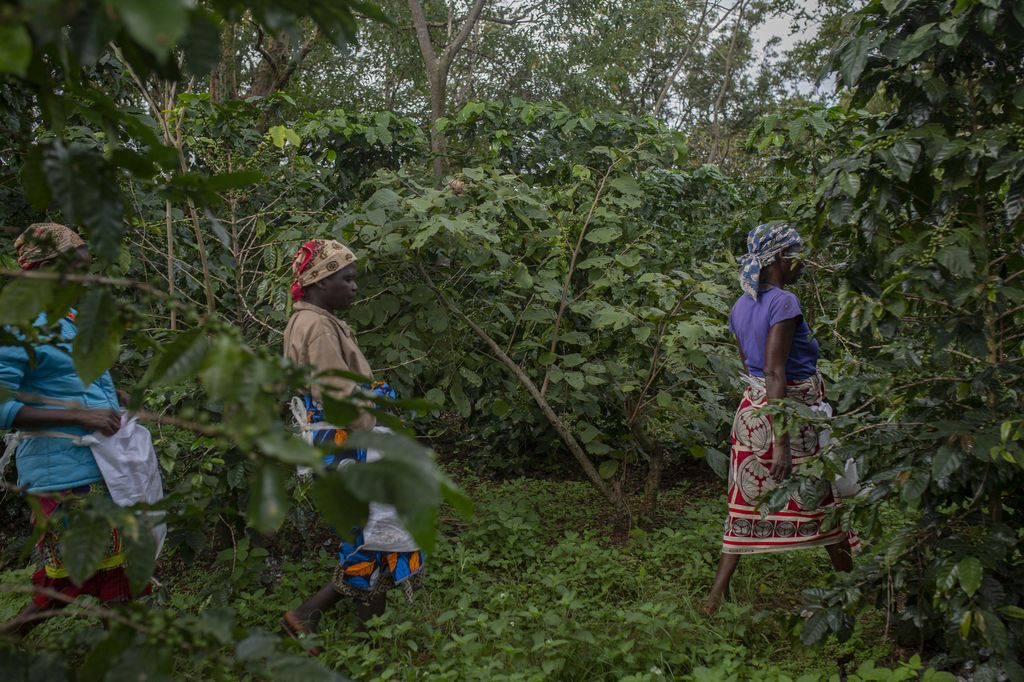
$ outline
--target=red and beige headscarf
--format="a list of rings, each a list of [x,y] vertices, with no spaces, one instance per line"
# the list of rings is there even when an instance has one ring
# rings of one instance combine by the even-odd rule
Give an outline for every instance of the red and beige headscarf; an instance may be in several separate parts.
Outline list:
[[[349,265],[356,262],[357,258],[351,250],[339,242],[334,240],[314,239],[301,246],[292,261],[292,269],[295,279],[291,286],[291,295],[294,301],[298,301],[304,299],[304,288],[337,272]]]
[[[16,256],[19,266],[22,270],[31,270],[67,251],[76,249],[86,244],[79,235],[69,228],[63,225],[54,223],[36,223],[29,226],[15,241]]]

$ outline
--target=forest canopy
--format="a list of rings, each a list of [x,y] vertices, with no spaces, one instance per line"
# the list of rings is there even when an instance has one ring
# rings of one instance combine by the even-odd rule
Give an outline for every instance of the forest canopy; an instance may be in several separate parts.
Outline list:
[[[0,663],[11,679],[541,679],[931,679],[1022,680],[1024,447],[1024,4],[1010,0],[600,0],[311,1],[49,0],[0,6],[0,345],[28,350],[50,338],[36,320],[73,317],[78,333],[68,350],[83,385],[110,373],[151,432],[167,495],[156,506],[90,502],[65,518],[68,574],[79,584],[98,568],[110,528],[121,528],[133,595],[156,578],[155,593],[123,607],[78,601],[24,640],[0,636]],[[831,521],[856,532],[865,547],[849,573],[825,574],[818,558],[744,560],[733,604],[708,617],[698,611],[714,574],[730,470],[729,439],[745,369],[727,324],[749,229],[764,223],[794,226],[805,242],[806,274],[795,288],[816,341],[833,417],[783,399],[769,409],[798,438],[800,422],[829,429],[830,441],[761,501],[766,511],[813,498],[853,460],[863,492],[842,502]],[[325,471],[319,450],[298,437],[285,403],[308,384],[308,373],[281,357],[295,250],[310,239],[338,239],[359,255],[359,301],[345,316],[367,358],[398,395],[323,400],[326,420],[345,425],[366,409],[392,433],[353,433],[350,447],[380,449],[383,461]],[[431,561],[421,598],[407,612],[391,609],[367,633],[341,618],[319,662],[275,634],[276,618],[332,559],[322,538],[364,520],[372,503],[390,504]],[[0,594],[5,620],[31,595],[26,565],[47,522],[11,468],[3,473]],[[20,269],[14,242],[31,223],[67,224],[83,236],[95,261],[86,272]],[[160,560],[153,560],[154,509],[170,527]],[[0,401],[26,398],[4,382]],[[312,479],[294,476],[296,465],[317,469]]]

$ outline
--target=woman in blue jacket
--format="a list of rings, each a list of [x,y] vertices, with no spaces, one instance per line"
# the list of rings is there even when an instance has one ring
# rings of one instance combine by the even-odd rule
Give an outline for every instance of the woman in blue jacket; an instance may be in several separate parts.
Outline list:
[[[0,386],[15,394],[14,398],[0,404],[0,429],[17,430],[8,436],[8,447],[0,463],[0,474],[13,453],[16,462],[19,488],[36,497],[44,514],[54,520],[36,545],[37,569],[32,579],[37,591],[31,603],[16,617],[0,627],[0,633],[24,632],[40,621],[41,612],[62,606],[79,594],[89,594],[103,601],[125,601],[132,597],[125,571],[120,532],[113,528],[98,571],[81,584],[75,584],[69,576],[63,560],[62,534],[67,524],[66,509],[81,504],[88,495],[107,495],[100,472],[90,449],[76,444],[75,439],[95,431],[110,436],[120,428],[119,397],[108,371],[86,387],[80,379],[70,353],[72,340],[77,334],[73,312],[53,323],[42,313],[35,323],[40,335],[34,346],[0,346]],[[58,267],[65,271],[85,269],[91,261],[87,247],[77,234],[60,224],[34,224],[15,241],[19,265],[24,270]]]

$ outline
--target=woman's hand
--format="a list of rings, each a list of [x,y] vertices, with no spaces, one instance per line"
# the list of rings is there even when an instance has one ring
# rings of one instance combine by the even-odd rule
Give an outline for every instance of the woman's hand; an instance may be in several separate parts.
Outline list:
[[[771,470],[771,475],[774,481],[781,482],[789,476],[792,470],[792,459],[788,439],[778,440],[773,444],[773,452]]]
[[[79,426],[90,432],[98,432],[106,436],[111,436],[119,430],[121,425],[121,417],[118,412],[111,410],[89,409],[82,409],[78,410],[74,410],[74,421]]]

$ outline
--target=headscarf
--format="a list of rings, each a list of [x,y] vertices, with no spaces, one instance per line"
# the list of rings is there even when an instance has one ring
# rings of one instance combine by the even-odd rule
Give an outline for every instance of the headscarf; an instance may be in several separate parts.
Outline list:
[[[751,296],[756,301],[758,297],[761,268],[773,264],[783,252],[792,247],[802,245],[802,239],[795,229],[784,223],[766,223],[756,227],[747,234],[747,253],[741,260],[740,284],[743,291]]]
[[[304,288],[337,272],[349,265],[356,262],[357,258],[351,250],[339,242],[334,240],[314,239],[301,246],[292,261],[292,269],[295,279],[291,286],[291,295],[294,301],[302,300],[305,294]]]
[[[15,241],[16,256],[19,267],[23,270],[31,270],[37,268],[44,262],[54,258],[67,251],[76,249],[86,244],[79,235],[69,228],[63,225],[54,223],[36,223],[29,226]]]

